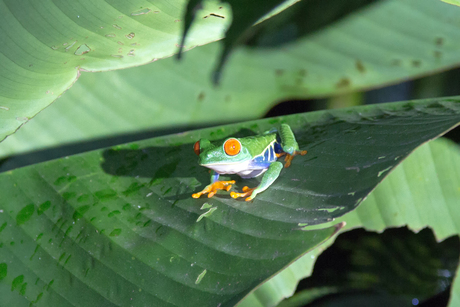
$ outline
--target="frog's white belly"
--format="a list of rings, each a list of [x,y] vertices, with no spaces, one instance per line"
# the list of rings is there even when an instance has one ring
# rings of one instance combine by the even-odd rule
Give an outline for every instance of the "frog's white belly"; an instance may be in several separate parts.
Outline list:
[[[251,178],[259,176],[267,170],[267,167],[262,167],[255,164],[250,161],[246,161],[248,162],[230,163],[214,164],[206,165],[206,167],[211,169],[215,171],[220,174],[237,174],[243,178]]]

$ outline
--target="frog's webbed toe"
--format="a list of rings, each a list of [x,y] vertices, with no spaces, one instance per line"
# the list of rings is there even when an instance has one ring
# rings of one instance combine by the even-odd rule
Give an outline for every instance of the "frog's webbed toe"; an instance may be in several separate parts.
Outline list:
[[[204,194],[208,194],[208,198],[212,197],[216,194],[218,190],[222,190],[229,191],[235,182],[234,180],[229,180],[231,181],[217,181],[207,186],[201,191],[192,195],[193,198],[198,198],[202,195]]]
[[[285,163],[284,167],[286,168],[290,166],[291,164],[292,159],[293,161],[294,156],[298,155],[302,155],[302,156],[307,154],[307,152],[306,150],[300,151],[294,151],[293,154],[286,153],[285,158]]]
[[[247,186],[246,186],[242,188],[243,192],[242,193],[232,192],[231,192],[230,196],[235,199],[238,198],[242,197],[247,197],[245,201],[250,201],[255,197],[255,193],[253,196],[253,191],[258,187],[254,188],[250,188]],[[250,196],[248,197],[247,196]]]

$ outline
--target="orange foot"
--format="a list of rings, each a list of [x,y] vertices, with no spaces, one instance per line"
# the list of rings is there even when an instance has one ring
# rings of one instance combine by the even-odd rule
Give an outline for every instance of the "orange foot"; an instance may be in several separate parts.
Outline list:
[[[192,195],[193,198],[198,198],[202,195],[208,193],[208,198],[210,198],[214,196],[218,190],[224,190],[229,191],[235,182],[236,181],[232,180],[230,181],[218,181],[207,186],[201,191]]]
[[[285,163],[284,167],[286,168],[290,166],[291,164],[292,159],[293,161],[294,156],[301,154],[299,155],[303,155],[302,156],[307,154],[307,151],[305,150],[303,151],[293,151],[295,152],[291,155],[292,154],[286,154],[285,159]]]
[[[256,188],[250,188],[247,186],[246,186],[242,188],[243,192],[244,193],[231,192],[230,197],[237,199],[235,198],[250,196],[246,198],[245,201],[250,201],[254,198],[250,197],[255,189]]]

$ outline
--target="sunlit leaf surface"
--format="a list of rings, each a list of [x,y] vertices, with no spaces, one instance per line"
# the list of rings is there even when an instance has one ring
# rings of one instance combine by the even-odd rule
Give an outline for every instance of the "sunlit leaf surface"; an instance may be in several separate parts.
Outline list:
[[[21,0],[17,1],[5,0],[0,2],[0,42],[0,140],[10,134],[57,98],[75,82],[81,71],[104,71],[135,66],[173,55],[178,50],[182,18],[185,1],[181,0],[169,1],[148,1],[144,0],[126,1],[115,0],[100,2],[86,0],[78,1],[39,1]],[[220,39],[227,22],[227,11],[218,7],[217,3],[207,3],[203,10],[199,12],[199,20],[192,30],[186,44],[185,49]],[[218,10],[221,18],[203,18]]]
[[[219,88],[210,83],[212,72],[216,65],[220,42],[198,47],[186,53],[182,61],[178,62],[173,58],[163,59],[142,67],[95,74],[84,73],[75,85],[52,106],[44,110],[12,137],[0,145],[0,153],[2,157],[20,152],[84,140],[147,130],[157,130],[173,127],[189,127],[196,124],[216,124],[253,119],[263,116],[276,102],[288,99],[335,95],[345,92],[380,86],[459,65],[458,55],[460,36],[460,27],[451,21],[457,18],[459,8],[434,0],[376,1],[355,12],[360,1],[347,2],[341,1],[336,6],[332,18],[317,11],[323,12],[322,6],[331,1],[302,1],[265,22],[282,20],[279,32],[261,32],[259,38],[250,47],[238,48],[228,61]],[[285,37],[283,30],[295,29],[291,42],[276,41],[278,37]],[[307,13],[316,17],[309,19],[304,18]],[[317,24],[304,23],[306,20],[316,21]],[[320,28],[310,29],[318,24]],[[276,43],[283,43],[275,49]]]

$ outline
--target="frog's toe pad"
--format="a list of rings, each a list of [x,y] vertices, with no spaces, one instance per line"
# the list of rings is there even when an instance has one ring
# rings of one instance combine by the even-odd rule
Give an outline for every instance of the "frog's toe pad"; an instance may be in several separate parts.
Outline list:
[[[209,192],[207,196],[209,198],[213,197],[216,193],[218,191],[214,190],[210,192]]]
[[[246,186],[242,189],[243,191],[242,193],[232,192],[231,192],[230,196],[235,199],[238,198],[243,197],[247,197],[246,199],[244,200],[249,201],[253,199],[253,197],[251,197],[252,194],[255,189],[256,188],[250,188]],[[248,197],[246,196],[250,196]]]

